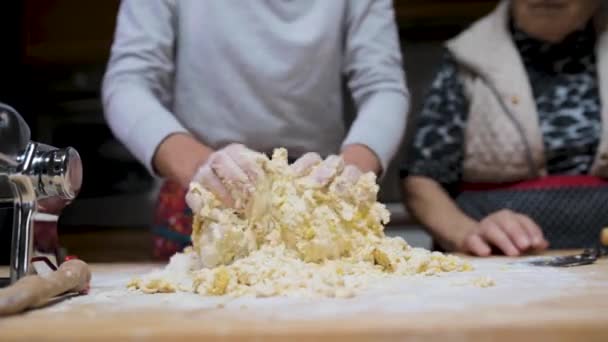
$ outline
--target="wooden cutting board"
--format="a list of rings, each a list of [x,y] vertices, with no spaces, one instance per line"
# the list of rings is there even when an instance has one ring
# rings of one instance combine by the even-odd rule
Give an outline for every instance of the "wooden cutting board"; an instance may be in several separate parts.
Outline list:
[[[514,271],[500,278],[500,270],[508,268],[513,259],[493,258],[484,260],[486,269],[496,269],[497,280],[495,296],[483,289],[454,290],[424,297],[424,292],[429,291],[440,279],[428,279],[426,285],[411,293],[408,303],[423,298],[430,303],[428,309],[379,310],[371,300],[369,313],[362,309],[351,315],[344,314],[315,316],[315,307],[321,311],[324,304],[312,302],[307,305],[310,315],[285,319],[279,317],[291,312],[290,306],[266,307],[264,315],[253,306],[238,314],[221,304],[208,306],[174,305],[171,295],[149,295],[146,300],[159,298],[155,305],[137,308],[120,306],[130,297],[112,296],[125,287],[121,277],[120,285],[106,281],[114,275],[136,275],[149,270],[151,265],[131,264],[93,265],[94,279],[91,295],[17,316],[0,320],[0,340],[78,340],[137,339],[152,340],[219,339],[232,341],[249,340],[271,341],[280,340],[342,341],[385,340],[448,341],[482,340],[501,341],[608,341],[608,258],[593,265],[548,271]],[[432,300],[464,304],[456,307],[448,305],[443,308]],[[551,287],[555,294],[543,298],[544,286]],[[351,305],[349,301],[330,304],[334,309]],[[541,294],[537,300],[521,298],[534,293]],[[554,282],[569,281],[567,286],[560,288]],[[110,289],[115,285],[122,289]],[[101,290],[95,295],[96,287]],[[542,272],[549,272],[546,278]]]

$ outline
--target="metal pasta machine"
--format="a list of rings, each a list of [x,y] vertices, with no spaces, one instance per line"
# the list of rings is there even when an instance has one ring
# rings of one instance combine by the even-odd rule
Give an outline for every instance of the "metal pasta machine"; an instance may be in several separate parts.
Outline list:
[[[61,149],[40,143],[30,141],[31,134],[29,127],[19,113],[14,109],[6,104],[0,103],[0,208],[12,208],[12,225],[10,265],[10,284],[15,282],[32,271],[32,267],[34,232],[34,217],[38,207],[38,201],[51,198],[69,201],[75,198],[80,189],[82,181],[82,165],[79,155],[76,150],[70,147]]]

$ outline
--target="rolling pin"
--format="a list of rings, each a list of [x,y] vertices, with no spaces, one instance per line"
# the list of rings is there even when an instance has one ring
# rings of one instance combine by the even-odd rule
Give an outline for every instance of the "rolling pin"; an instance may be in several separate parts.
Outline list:
[[[82,261],[77,259],[74,259],[63,262],[57,270],[45,276],[31,275],[24,277],[11,286],[0,290],[0,316],[9,315],[19,313],[27,309],[38,307],[45,304],[51,299],[59,295],[70,292],[82,292],[88,290],[91,274],[88,265]]]

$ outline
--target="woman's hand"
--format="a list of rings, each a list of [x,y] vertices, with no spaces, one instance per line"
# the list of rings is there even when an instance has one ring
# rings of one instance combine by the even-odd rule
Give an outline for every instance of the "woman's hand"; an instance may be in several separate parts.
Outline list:
[[[502,210],[489,215],[478,223],[465,237],[463,241],[460,245],[460,250],[469,253],[480,256],[487,256],[491,254],[493,246],[502,251],[505,255],[512,256],[517,256],[523,253],[534,250],[543,250],[547,248],[549,244],[545,239],[541,229],[533,220],[526,216],[509,210]]]

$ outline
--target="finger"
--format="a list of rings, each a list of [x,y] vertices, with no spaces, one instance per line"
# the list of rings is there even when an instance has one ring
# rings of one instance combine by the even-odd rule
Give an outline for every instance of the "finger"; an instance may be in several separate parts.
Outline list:
[[[228,154],[223,151],[221,151],[214,154],[208,164],[212,167],[211,168],[222,181],[226,182],[227,185],[231,185],[244,184],[249,182],[249,179],[247,175],[240,167]]]
[[[516,214],[512,212],[502,212],[495,218],[502,229],[507,235],[515,246],[521,251],[525,251],[532,246],[532,242],[527,230],[521,223]]]
[[[482,222],[482,236],[488,241],[498,248],[504,253],[509,256],[515,256],[519,255],[518,249],[507,235],[497,223],[490,220]]]
[[[476,234],[471,234],[466,238],[464,246],[465,250],[470,253],[479,256],[489,256],[491,253],[491,247],[484,241],[480,235]]]
[[[341,174],[345,181],[351,184],[355,184],[359,179],[361,177],[362,173],[356,166],[352,165],[348,165],[346,166],[345,166],[343,171],[342,174]]]
[[[358,168],[352,165],[347,165],[342,172],[338,178],[332,183],[330,191],[334,192],[339,195],[344,195],[348,193],[358,181],[362,173]]]
[[[188,191],[185,197],[186,203],[193,213],[198,213],[201,209],[203,206],[203,202],[204,204],[203,198],[198,193],[190,191]]]
[[[540,246],[539,248],[538,246],[538,250],[543,250],[547,249],[550,245],[550,243],[545,239],[544,239]]]
[[[209,191],[215,195],[225,206],[230,207],[234,207],[234,202],[230,194],[219,177],[215,173],[211,168],[209,164],[207,164],[201,168],[195,177],[195,181],[199,182],[201,184]]]
[[[547,248],[548,244],[544,237],[542,230],[532,219],[525,215],[518,214],[517,217],[521,224],[527,232],[530,238],[532,246],[536,249],[542,249]]]
[[[344,163],[342,158],[336,155],[332,155],[327,157],[324,161],[315,167],[309,175],[305,177],[309,184],[315,187],[322,187],[327,185],[336,175],[342,171]]]
[[[543,237],[543,239],[541,243],[537,246],[534,246],[534,250],[537,251],[542,251],[548,249],[550,245],[550,242]]]
[[[301,177],[309,173],[312,168],[322,162],[322,158],[318,154],[313,152],[310,152],[303,155],[294,162],[289,167],[296,177]]]
[[[250,181],[247,175],[231,157],[224,151],[220,151],[214,155],[215,158],[210,163],[210,167],[223,184],[225,188],[231,196],[232,204],[230,207],[237,209],[243,209],[251,195],[255,192],[255,188],[254,183]]]
[[[260,165],[256,162],[260,154],[251,150],[240,144],[232,144],[224,148],[225,153],[234,161],[247,176],[251,183],[255,183],[256,180],[263,176],[263,171]]]

